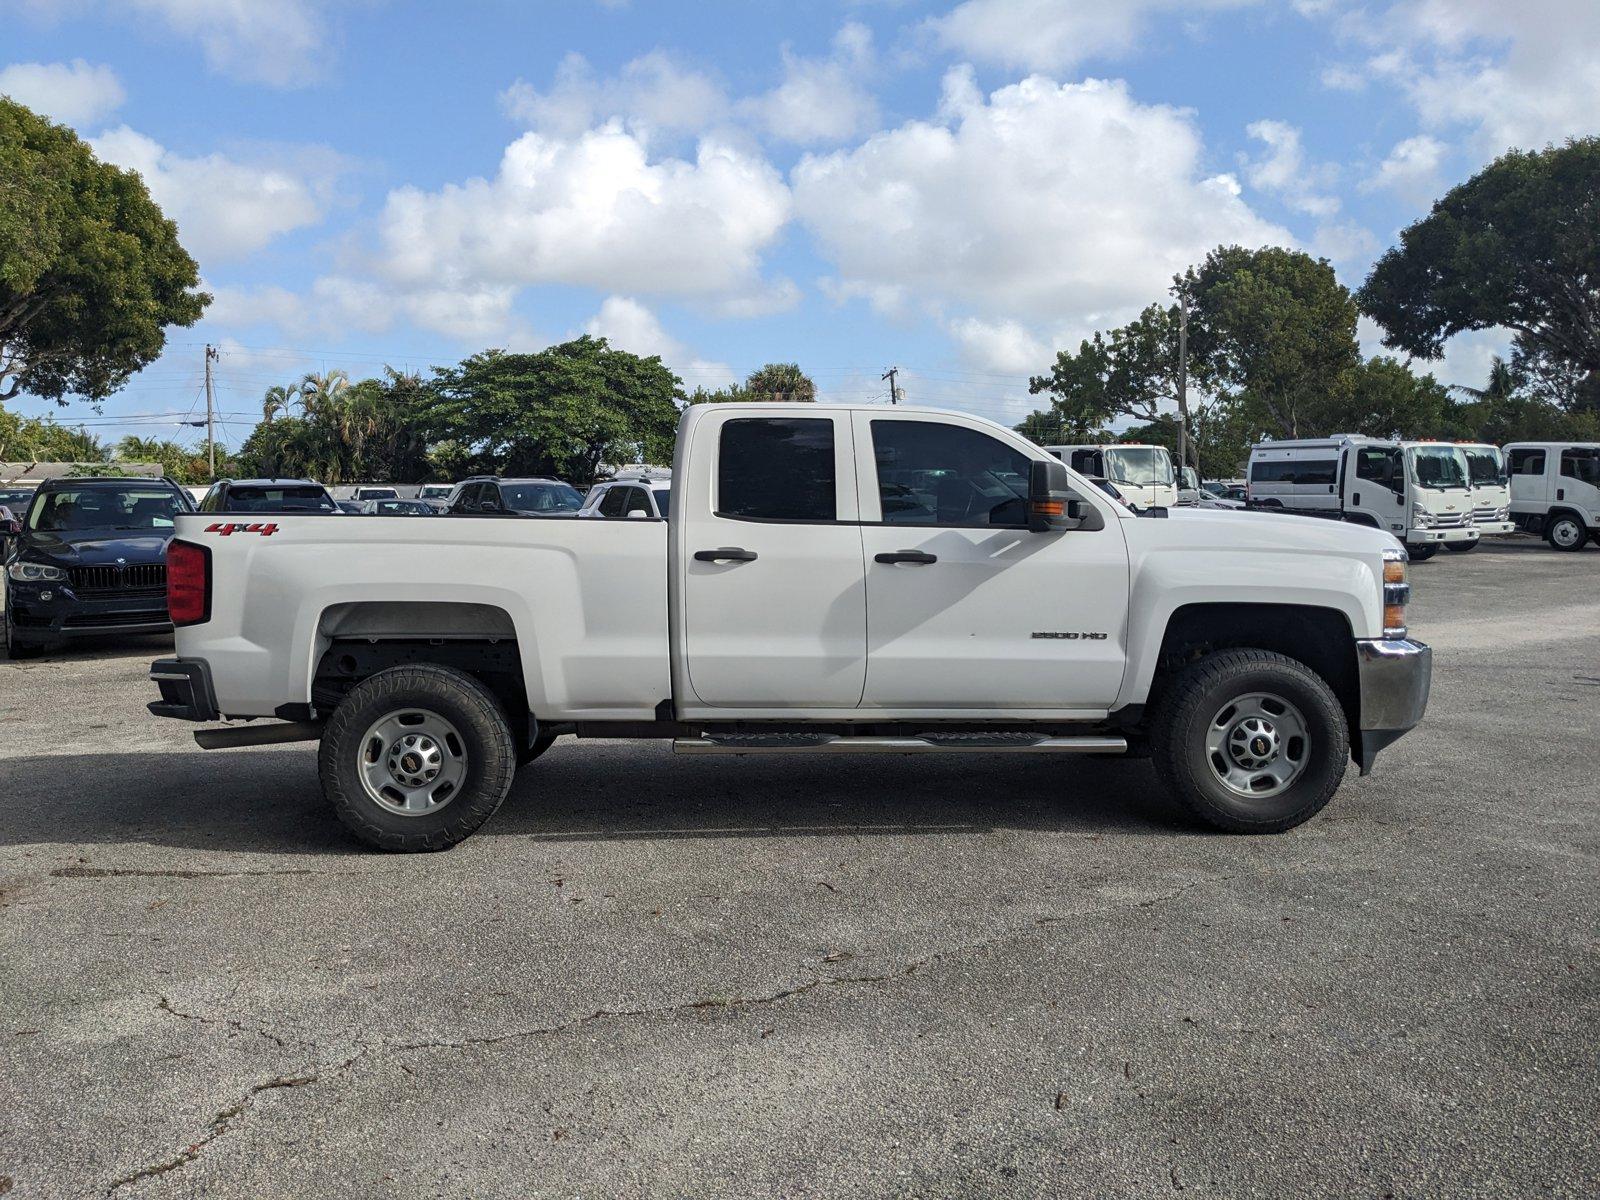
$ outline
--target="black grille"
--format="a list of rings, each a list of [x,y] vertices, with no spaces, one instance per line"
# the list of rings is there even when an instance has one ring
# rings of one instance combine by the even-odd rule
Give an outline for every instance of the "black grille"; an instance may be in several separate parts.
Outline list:
[[[164,592],[166,585],[166,569],[164,564],[138,564],[129,566],[103,565],[71,568],[69,573],[74,590],[90,592]]]

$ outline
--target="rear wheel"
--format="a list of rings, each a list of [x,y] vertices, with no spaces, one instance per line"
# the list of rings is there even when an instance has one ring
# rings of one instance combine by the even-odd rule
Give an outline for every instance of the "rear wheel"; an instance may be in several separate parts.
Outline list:
[[[1471,551],[1479,544],[1477,540],[1471,540],[1473,541],[1445,543],[1445,548],[1452,552],[1459,553],[1463,553]]]
[[[478,829],[502,804],[515,773],[516,749],[504,712],[494,696],[475,678],[454,669],[424,664],[394,667],[371,676],[351,690],[328,721],[319,751],[319,773],[325,795],[346,827],[367,844],[390,851],[446,850]]]
[[[1155,709],[1150,728],[1153,761],[1159,777],[1184,807],[1207,824],[1232,833],[1276,833],[1302,824],[1325,806],[1342,781],[1349,755],[1349,736],[1344,712],[1327,684],[1306,666],[1281,654],[1254,649],[1216,651],[1190,666],[1170,684]]]
[[[1414,562],[1425,561],[1435,556],[1438,551],[1438,543],[1430,543],[1413,547],[1408,544],[1407,549],[1410,560]]]
[[[1551,520],[1546,530],[1546,537],[1552,548],[1564,551],[1576,551],[1583,549],[1589,533],[1581,521],[1569,514],[1560,514]]]

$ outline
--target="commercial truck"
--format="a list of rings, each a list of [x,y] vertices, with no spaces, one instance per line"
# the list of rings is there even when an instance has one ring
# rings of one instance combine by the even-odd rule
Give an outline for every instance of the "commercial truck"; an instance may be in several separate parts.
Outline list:
[[[1333,518],[1386,531],[1405,544],[1413,560],[1432,558],[1441,546],[1470,550],[1481,536],[1474,522],[1466,456],[1459,447],[1449,443],[1384,440],[1349,433],[1316,439],[1266,440],[1252,447],[1249,458],[1247,492],[1250,506],[1304,515]]]
[[[1048,445],[1044,450],[1083,476],[1106,478],[1128,504],[1140,509],[1174,506],[1178,500],[1177,481],[1169,452],[1164,446],[1130,443]]]
[[[1589,538],[1600,544],[1600,443],[1556,442],[1519,442],[1505,446],[1509,469],[1511,517],[1527,532],[1545,537],[1553,548],[1565,551],[1581,550]]]
[[[679,424],[670,515],[608,522],[483,513],[420,521],[286,514],[271,519],[180,516],[167,565],[177,656],[153,664],[156,716],[233,724],[196,733],[207,748],[317,739],[324,796],[357,837],[386,850],[442,850],[474,832],[503,801],[519,765],[533,762],[558,737],[667,739],[681,755],[969,754],[1149,755],[1165,788],[1198,819],[1228,832],[1280,832],[1304,822],[1329,802],[1352,760],[1363,772],[1424,714],[1433,653],[1407,634],[1406,553],[1388,534],[1333,522],[1190,510],[1137,515],[1022,436],[978,417],[929,409],[777,404],[690,405]],[[1070,794],[1071,771],[1051,786]]]

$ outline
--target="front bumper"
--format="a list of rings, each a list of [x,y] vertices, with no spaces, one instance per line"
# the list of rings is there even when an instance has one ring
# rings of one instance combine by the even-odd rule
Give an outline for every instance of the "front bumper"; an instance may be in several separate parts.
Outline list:
[[[1422,545],[1473,542],[1477,541],[1481,532],[1477,525],[1442,528],[1432,527],[1413,527],[1407,533],[1405,539],[1407,545]]]
[[[1352,755],[1364,776],[1369,773],[1377,754],[1417,725],[1425,713],[1431,684],[1432,648],[1411,639],[1360,639],[1356,640],[1360,705],[1359,726],[1352,740]]]
[[[1518,532],[1518,525],[1512,520],[1498,521],[1487,521],[1479,520],[1475,526],[1481,536],[1500,536],[1512,534]]]
[[[15,633],[25,640],[51,642],[78,636],[167,632],[172,630],[165,592],[106,594],[80,593],[64,582],[26,583],[11,581],[7,597]]]
[[[200,659],[163,659],[152,663],[148,677],[160,687],[161,700],[148,703],[147,707],[153,715],[198,722],[214,721],[220,719],[208,662]]]

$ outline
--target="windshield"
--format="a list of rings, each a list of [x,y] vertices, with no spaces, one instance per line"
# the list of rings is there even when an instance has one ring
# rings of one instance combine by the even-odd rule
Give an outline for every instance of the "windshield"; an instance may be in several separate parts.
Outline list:
[[[502,485],[501,491],[508,508],[520,512],[575,512],[582,507],[582,499],[579,493],[566,483],[540,483],[536,484],[514,484]]]
[[[1498,485],[1504,474],[1503,456],[1501,451],[1494,447],[1469,447],[1462,450],[1468,465],[1472,485]]]
[[[1113,447],[1104,452],[1108,476],[1115,482],[1139,486],[1170,485],[1174,480],[1173,466],[1165,449],[1158,447]]]
[[[448,497],[454,485],[424,485],[419,492],[419,499],[440,499]]]
[[[1414,480],[1420,486],[1438,489],[1461,488],[1467,486],[1467,470],[1465,457],[1460,450],[1452,446],[1431,446],[1427,447],[1414,447],[1410,450]]]
[[[149,487],[96,487],[46,492],[37,498],[29,513],[28,529],[41,532],[71,532],[97,530],[171,531],[176,513],[190,511],[179,494],[169,488]]]
[[[430,514],[435,510],[418,500],[395,500],[379,500],[373,502],[375,513]]]
[[[667,488],[655,488],[652,492],[661,517],[666,518],[670,513],[670,504],[671,490]]]
[[[323,488],[314,485],[304,486],[236,486],[228,488],[225,511],[234,512],[335,512],[336,507]]]

